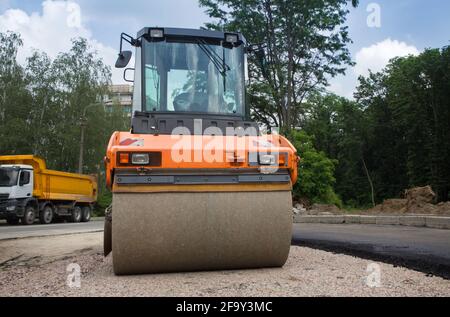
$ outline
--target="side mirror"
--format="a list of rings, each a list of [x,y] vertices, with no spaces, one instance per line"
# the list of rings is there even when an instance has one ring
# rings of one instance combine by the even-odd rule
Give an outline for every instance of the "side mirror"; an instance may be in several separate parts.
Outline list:
[[[128,64],[129,63],[132,56],[132,52],[130,51],[122,51],[119,55],[115,65],[116,68],[125,68]]]
[[[266,54],[265,52],[266,44],[262,43],[263,44],[253,44],[248,46],[247,48],[247,52],[249,53],[253,53],[263,73],[263,76],[267,77],[268,75],[268,67],[267,69],[268,64]]]
[[[263,48],[261,48],[257,50],[256,49],[255,54],[257,59],[259,64],[260,64],[263,74],[266,78],[268,76],[267,67],[267,60],[265,52]]]

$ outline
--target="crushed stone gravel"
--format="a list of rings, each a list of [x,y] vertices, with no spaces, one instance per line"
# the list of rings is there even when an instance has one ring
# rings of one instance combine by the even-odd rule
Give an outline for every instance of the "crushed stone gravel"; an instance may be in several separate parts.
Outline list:
[[[429,276],[423,273],[383,263],[370,261],[351,256],[338,254],[302,247],[292,247],[288,261],[283,268],[205,272],[123,276],[114,276],[112,269],[112,256],[104,258],[102,254],[102,233],[91,233],[74,235],[23,239],[0,242],[0,296],[212,296],[216,297],[277,296],[450,296],[450,281],[439,277]],[[80,269],[80,287],[76,287],[75,279],[70,279],[77,273],[72,269],[78,265]],[[379,287],[369,287],[373,285],[380,281]],[[70,288],[68,281],[73,281]]]

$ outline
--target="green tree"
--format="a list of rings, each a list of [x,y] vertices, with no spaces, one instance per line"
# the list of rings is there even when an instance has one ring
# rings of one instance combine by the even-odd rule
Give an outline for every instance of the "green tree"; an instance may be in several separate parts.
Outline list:
[[[344,23],[348,12],[346,0],[304,1],[299,0],[199,0],[201,6],[205,7],[208,14],[216,22],[206,24],[208,28],[242,32],[250,43],[265,43],[267,63],[260,63],[254,54],[250,59],[251,84],[249,90],[252,97],[252,112],[256,120],[268,126],[277,126],[285,133],[297,125],[302,113],[302,103],[318,88],[326,86],[329,78],[345,72],[345,67],[352,64],[349,52],[346,46],[351,41]],[[352,1],[353,6],[357,6],[357,1]]]
[[[19,35],[10,32],[0,33],[0,155],[15,154],[34,154],[45,158],[49,168],[64,171],[77,172],[82,118],[86,109],[86,130],[84,158],[84,173],[99,175],[100,193],[104,192],[103,159],[109,139],[114,130],[129,130],[130,120],[120,105],[116,104],[108,109],[101,103],[103,96],[107,93],[111,75],[109,66],[105,65],[84,39],[74,39],[71,51],[60,53],[53,61],[45,53],[36,51],[27,60],[26,64],[22,66],[17,63],[17,52],[22,43]]]
[[[73,46],[69,52],[60,53],[51,66],[56,79],[55,86],[57,90],[53,98],[57,108],[52,111],[53,126],[51,130],[55,132],[49,135],[52,146],[47,148],[48,152],[46,156],[58,158],[53,163],[56,169],[76,171],[78,160],[80,133],[80,126],[83,114],[87,106],[101,102],[101,98],[107,93],[111,75],[110,67],[106,65],[91,48],[85,39],[73,39]],[[103,156],[100,152],[105,136],[101,133],[88,133],[85,157],[89,157],[91,147],[95,146],[96,159],[100,162]],[[101,107],[88,109],[88,128],[97,125],[92,122],[97,122],[103,114]],[[101,124],[97,127],[101,129]]]
[[[341,208],[342,204],[339,198],[335,193],[333,187],[335,183],[334,172],[337,161],[327,158],[324,152],[317,151],[314,147],[313,138],[309,136],[303,131],[293,131],[288,136],[296,148],[301,159],[299,166],[299,180],[294,189],[294,195],[298,198],[308,198],[313,203],[324,203],[335,204]]]
[[[450,109],[449,105],[450,99],[450,47],[445,47],[441,49],[428,49],[418,56],[409,56],[392,60],[385,70],[378,74],[372,74],[367,78],[361,78],[356,97],[366,108],[366,113],[369,119],[371,132],[369,141],[372,148],[370,152],[374,159],[371,168],[376,175],[377,187],[382,188],[381,195],[387,197],[395,195],[408,187],[427,185],[431,184],[437,193],[439,200],[448,200],[450,187]]]
[[[0,151],[15,154],[31,151],[31,147],[28,137],[33,129],[30,112],[31,108],[31,97],[29,93],[23,67],[18,64],[16,60],[18,50],[22,45],[22,40],[18,34],[10,32],[0,33]]]
[[[376,189],[373,185],[373,176],[367,165],[371,162],[367,147],[367,123],[364,112],[359,104],[333,94],[322,94],[316,93],[309,98],[305,105],[305,119],[302,125],[306,133],[314,137],[314,146],[318,151],[322,151],[330,158],[337,162],[335,172],[336,182],[334,186],[336,192],[342,199],[346,205],[355,206],[364,205],[376,199]],[[372,196],[372,188],[374,188],[374,192]]]

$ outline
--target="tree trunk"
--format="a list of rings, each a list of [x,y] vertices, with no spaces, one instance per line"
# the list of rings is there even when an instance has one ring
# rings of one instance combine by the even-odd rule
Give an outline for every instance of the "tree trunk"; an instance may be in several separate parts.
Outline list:
[[[361,158],[366,175],[368,179],[369,184],[371,189],[371,198],[373,207],[375,207],[374,187],[372,180],[370,176],[370,174],[368,170],[363,156]]]

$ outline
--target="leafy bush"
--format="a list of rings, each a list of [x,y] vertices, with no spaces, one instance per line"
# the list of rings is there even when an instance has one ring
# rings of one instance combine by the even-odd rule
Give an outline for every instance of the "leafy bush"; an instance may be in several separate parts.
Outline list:
[[[97,216],[104,216],[105,213],[105,209],[111,204],[112,200],[112,196],[111,192],[107,191],[102,192],[104,193],[99,194],[97,201],[94,208],[94,215]]]
[[[296,148],[301,159],[299,165],[299,178],[297,183],[294,187],[294,196],[298,198],[306,197],[314,203],[334,204],[342,208],[342,203],[340,199],[334,191],[333,186],[336,181],[334,175],[335,167],[338,162],[330,159],[322,152],[317,151],[313,145],[313,138],[309,136],[303,131],[291,131],[288,137]]]

